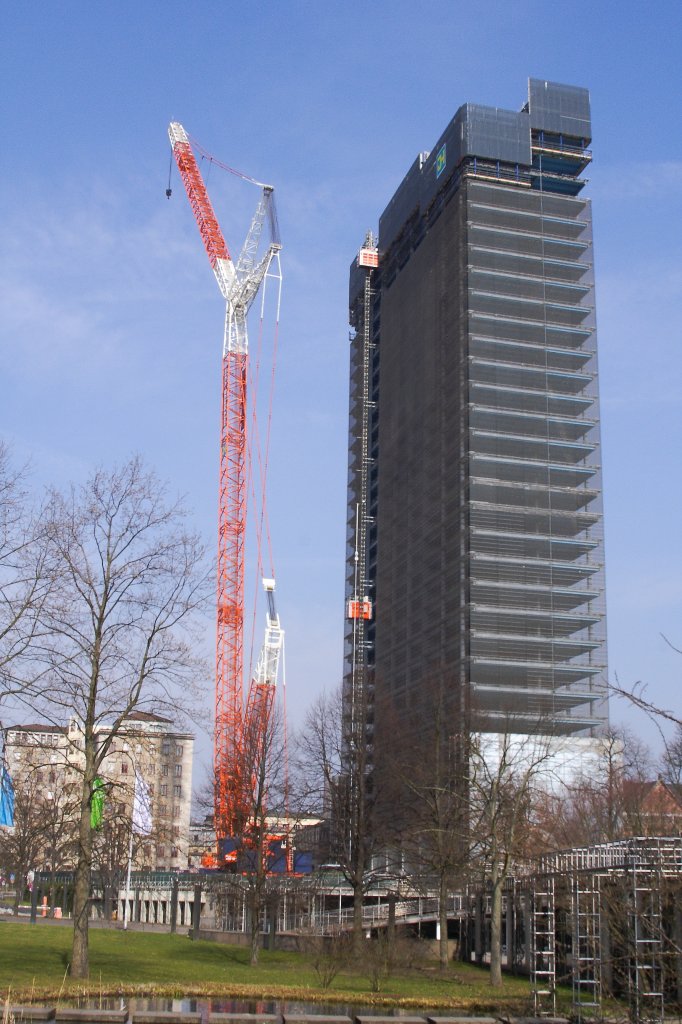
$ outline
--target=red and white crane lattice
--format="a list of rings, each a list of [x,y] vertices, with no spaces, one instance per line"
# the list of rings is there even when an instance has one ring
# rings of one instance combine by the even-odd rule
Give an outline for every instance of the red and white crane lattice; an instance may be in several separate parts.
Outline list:
[[[217,626],[214,742],[215,823],[219,852],[224,838],[243,835],[248,828],[251,769],[244,759],[246,737],[267,730],[273,702],[284,636],[274,604],[275,579],[263,578],[267,599],[265,639],[245,704],[243,681],[244,653],[244,586],[247,490],[251,476],[247,441],[248,311],[266,277],[275,277],[281,290],[280,248],[272,187],[233,171],[262,189],[261,198],[235,267],[217,220],[188,137],[181,123],[170,123],[169,136],[175,161],[180,172],[204,245],[226,306],[222,367],[222,398],[218,535]],[[258,260],[259,241],[266,219],[270,228],[270,241],[264,255]]]

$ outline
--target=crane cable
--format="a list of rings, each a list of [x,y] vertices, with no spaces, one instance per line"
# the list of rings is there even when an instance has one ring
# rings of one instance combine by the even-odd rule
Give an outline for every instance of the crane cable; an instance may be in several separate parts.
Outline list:
[[[247,182],[255,185],[261,188],[271,188],[271,186],[261,182],[247,174],[224,163],[213,156],[192,136],[188,134],[188,138],[192,145],[201,155],[205,159],[220,168]]]

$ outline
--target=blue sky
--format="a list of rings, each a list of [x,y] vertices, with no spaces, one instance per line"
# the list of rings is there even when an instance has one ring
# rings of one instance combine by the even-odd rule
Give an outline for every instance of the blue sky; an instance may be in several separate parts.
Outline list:
[[[682,6],[680,2],[532,2],[472,4],[452,2],[248,2],[83,3],[4,4],[0,36],[0,216],[0,435],[12,441],[18,459],[31,458],[34,483],[63,483],[139,451],[189,502],[209,545],[215,536],[222,304],[177,174],[171,201],[165,199],[169,159],[167,123],[176,119],[215,156],[277,186],[285,276],[274,419],[269,501],[282,622],[287,632],[288,713],[298,721],[312,695],[340,680],[347,429],[347,270],[351,259],[419,150],[429,149],[457,108],[465,100],[517,109],[525,100],[528,75],[589,87],[592,99],[594,164],[589,172],[594,216],[603,431],[610,667],[624,685],[644,679],[653,698],[677,708],[682,658],[665,645],[661,632],[682,647],[681,409],[682,185]],[[212,171],[209,184],[229,245],[238,250],[258,194],[248,186]]]

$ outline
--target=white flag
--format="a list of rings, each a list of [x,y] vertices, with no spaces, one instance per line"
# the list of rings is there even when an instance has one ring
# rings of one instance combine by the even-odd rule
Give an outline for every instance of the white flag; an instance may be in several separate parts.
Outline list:
[[[132,827],[134,832],[143,835],[149,835],[152,830],[152,815],[150,793],[149,787],[137,770],[135,771],[135,784],[132,819]]]

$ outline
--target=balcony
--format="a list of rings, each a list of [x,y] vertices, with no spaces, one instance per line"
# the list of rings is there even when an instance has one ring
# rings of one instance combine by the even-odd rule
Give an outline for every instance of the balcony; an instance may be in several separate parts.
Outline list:
[[[471,657],[488,657],[501,660],[524,661],[530,664],[550,662],[556,665],[599,649],[603,644],[603,640],[577,639],[573,637],[543,637],[532,635],[521,635],[513,633],[487,633],[472,629],[471,638]]]
[[[581,557],[596,549],[601,543],[600,539],[586,537],[574,538],[560,537],[533,533],[507,532],[471,527],[470,532],[470,548],[472,552],[495,554],[526,558],[557,559],[561,561],[567,561]]]
[[[596,426],[596,420],[582,417],[574,418],[544,415],[536,412],[526,412],[522,410],[510,410],[470,404],[469,425],[473,429],[520,435],[529,438],[538,438],[556,440],[577,441],[585,434]]]
[[[589,394],[563,394],[507,384],[494,383],[471,379],[469,399],[473,405],[493,409],[515,411],[526,413],[534,413],[563,418],[578,418],[595,404],[595,397]]]
[[[603,616],[599,614],[585,614],[556,611],[483,605],[475,603],[471,605],[470,618],[471,627],[476,630],[480,628],[490,632],[513,633],[524,636],[532,633],[565,637],[597,625],[602,622]]]
[[[559,687],[571,685],[581,680],[595,678],[604,670],[604,665],[548,661],[544,662],[521,659],[516,661],[472,656],[470,660],[472,683],[481,685],[498,686],[502,683],[520,686],[526,689],[535,686],[544,686]]]
[[[543,264],[539,264],[537,276],[496,269],[482,269],[470,264],[469,271],[469,283],[474,288],[501,296],[506,295],[516,298],[526,298],[544,302],[557,302],[562,305],[578,306],[582,304],[584,299],[592,292],[591,281],[585,283],[554,281],[541,274]]]
[[[470,496],[472,501],[523,508],[573,512],[583,509],[599,497],[599,491],[588,487],[572,488],[550,487],[546,484],[516,483],[488,478],[474,478],[470,483]]]
[[[472,579],[470,589],[472,602],[484,602],[522,610],[535,609],[557,613],[568,612],[600,599],[602,595],[599,590],[585,586],[564,587],[556,586],[545,586],[514,581],[507,582]]]
[[[565,465],[574,465],[591,456],[598,449],[595,442],[576,442],[562,439],[475,429],[469,429],[469,445],[471,451],[481,455],[485,454],[520,459],[529,459]]]
[[[602,520],[600,512],[564,512],[551,508],[539,509],[488,503],[475,501],[470,504],[470,526],[498,531],[571,538],[586,533]],[[353,542],[351,537],[348,544]]]
[[[474,684],[472,688],[473,692],[473,701],[478,709],[482,711],[512,712],[522,707],[538,715],[551,715],[555,710],[564,711],[600,700],[599,695],[589,692],[566,689],[557,690],[539,687],[530,690],[521,686],[490,686]],[[537,716],[534,723],[534,730],[537,730]]]
[[[470,473],[472,477],[505,482],[513,482],[521,484],[543,484],[551,487],[579,487],[594,477],[599,470],[598,466],[571,466],[537,460],[481,454],[470,452]]]
[[[470,328],[470,336],[484,337],[505,341],[518,341],[525,344],[534,344],[541,347],[575,349],[581,348],[589,342],[595,329],[591,326],[577,328],[549,322],[543,318],[538,320],[524,319],[472,310],[469,314]]]
[[[469,557],[472,581],[496,581],[520,584],[539,584],[550,587],[570,587],[590,578],[599,572],[603,567],[600,562],[564,562],[552,559],[537,559],[502,556],[485,553],[471,552]]]
[[[571,282],[581,282],[592,268],[592,263],[584,259],[579,262],[573,260],[556,258],[549,259],[541,254],[523,253],[514,252],[507,249],[501,250],[495,247],[469,244],[468,249],[470,267],[534,276],[544,281]]]
[[[519,363],[509,363],[482,359],[475,356],[469,356],[470,380],[474,383],[496,384],[502,387],[518,387],[531,390],[554,392],[558,394],[580,394],[593,380],[593,375],[524,365]]]

